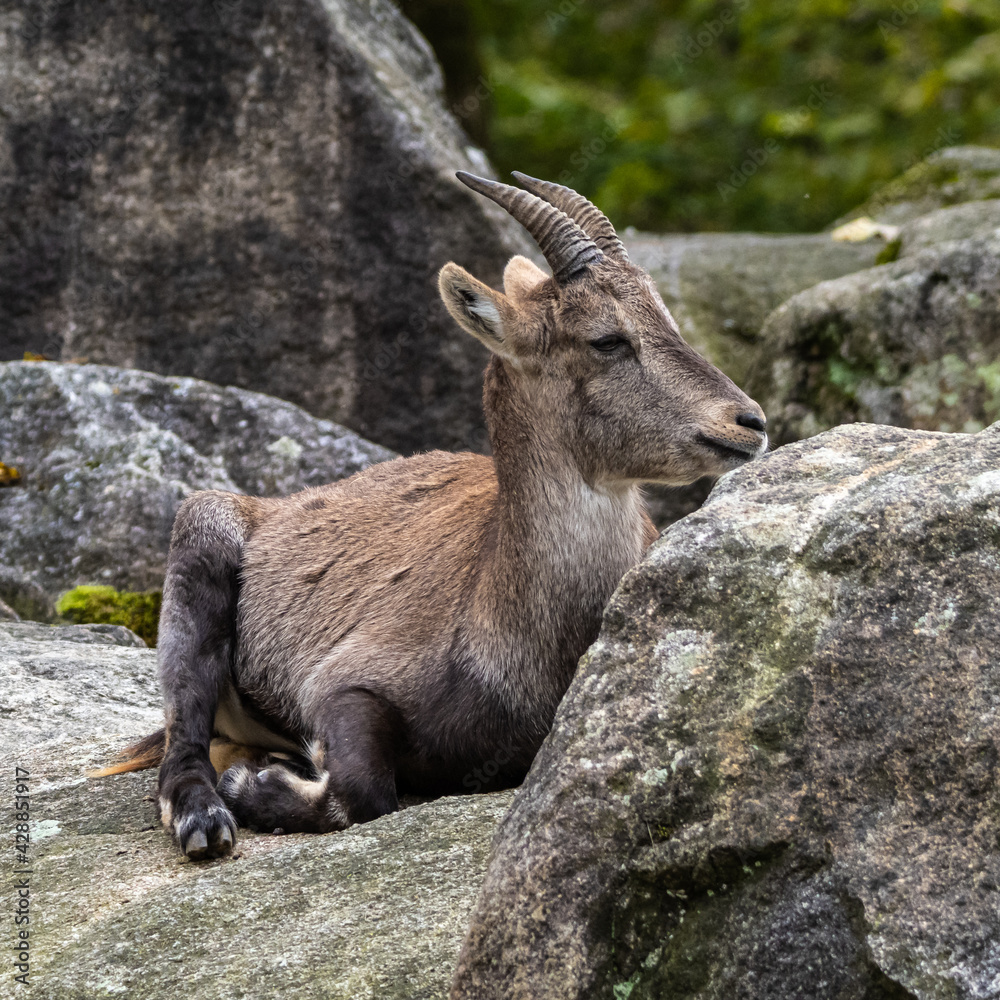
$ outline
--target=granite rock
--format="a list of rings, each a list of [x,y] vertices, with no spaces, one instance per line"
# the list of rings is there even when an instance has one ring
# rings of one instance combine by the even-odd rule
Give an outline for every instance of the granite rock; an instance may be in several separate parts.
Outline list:
[[[451,259],[496,285],[508,256],[531,246],[523,231],[497,207],[458,183],[454,171],[491,172],[442,103],[442,76],[428,44],[389,0],[215,0],[64,2],[60,0],[1,0],[0,5],[0,111],[4,133],[0,165],[0,361],[20,359],[27,352],[204,379],[277,395],[398,450],[480,447],[486,442],[480,402],[486,351],[451,322],[437,296],[436,272]]]
[[[769,415],[769,434],[776,444],[793,441],[846,422],[866,421],[919,429],[974,432],[1000,418],[1000,228],[988,234],[934,244],[891,263],[820,284],[791,298],[769,317],[760,335],[760,355],[744,386]]]
[[[606,611],[601,636],[585,656],[550,733],[500,828],[457,971],[451,998],[742,1000],[746,998],[870,1000],[988,1000],[1000,994],[1000,619],[1000,423],[975,435],[945,434],[857,424],[790,445],[721,479],[703,509],[670,527],[622,583]]]
[[[509,792],[427,802],[331,835],[264,836],[242,831],[236,852],[225,860],[193,864],[184,859],[159,823],[154,798],[155,770],[93,779],[85,773],[127,742],[163,724],[153,653],[128,631],[107,626],[53,627],[31,623],[0,623],[0,747],[11,764],[27,769],[30,804],[31,987],[49,1000],[101,1000],[122,996],[166,1000],[193,993],[208,1000],[265,1000],[290,996],[328,1000],[431,1000],[444,997],[496,824],[512,798]]]
[[[237,388],[223,388],[190,378],[169,378],[122,368],[42,362],[12,362],[0,365],[0,460],[20,469],[21,481],[0,491],[0,597],[24,617],[49,619],[53,614],[49,598],[80,583],[107,583],[120,589],[143,590],[161,587],[174,513],[185,496],[199,489],[219,489],[258,495],[283,495],[344,477],[394,455],[342,427],[313,417],[290,403]]]

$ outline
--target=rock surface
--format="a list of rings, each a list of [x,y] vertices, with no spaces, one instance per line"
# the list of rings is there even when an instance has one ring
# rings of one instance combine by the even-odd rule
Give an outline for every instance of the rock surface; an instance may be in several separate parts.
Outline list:
[[[623,237],[631,260],[649,272],[687,341],[741,386],[754,355],[757,338],[767,316],[785,300],[819,282],[835,278],[872,266],[884,243],[876,239],[858,243],[833,241],[828,234],[774,235],[748,233],[715,233],[692,235],[659,235],[635,233]]]
[[[1000,198],[1000,149],[976,146],[951,146],[934,152],[899,176],[876,190],[866,202],[835,222],[834,227],[856,218],[866,216],[883,223],[900,225],[941,208],[965,202]]]
[[[45,617],[38,606],[45,598],[81,583],[107,583],[119,589],[142,590],[161,587],[174,513],[185,496],[197,489],[220,489],[259,495],[281,495],[348,476],[394,454],[333,423],[316,419],[290,403],[240,389],[220,387],[189,378],[168,378],[119,368],[38,362],[0,363],[0,460],[20,469],[20,483],[0,490],[0,596],[24,617]]]
[[[1000,428],[999,424],[976,435],[949,435],[866,425],[847,426],[787,447],[722,479],[703,509],[669,528],[622,584],[607,610],[601,636],[585,657],[530,773],[501,825],[458,968],[452,998],[724,999],[985,1000],[1000,995],[1000,614]]]
[[[455,326],[438,300],[435,273],[451,259],[496,285],[507,257],[531,246],[523,231],[498,208],[457,182],[454,170],[491,170],[442,105],[441,75],[428,44],[388,0],[248,0],[70,3],[53,0],[0,0],[0,97],[5,141],[0,150],[0,360],[20,359],[25,351],[203,379],[276,394],[396,449],[480,447],[485,442],[480,402],[485,350]]]
[[[911,255],[939,243],[973,237],[987,237],[1000,229],[1000,197],[993,200],[973,201],[937,210],[916,218],[900,227],[899,238],[899,257]]]
[[[975,432],[1000,417],[1000,227],[989,235],[941,243],[907,255],[901,260],[818,285],[790,299],[770,316],[761,333],[759,362],[746,381],[746,390],[761,404],[769,418],[768,430],[775,445],[796,440],[845,422],[866,421],[920,429]]]
[[[330,836],[257,836],[243,830],[236,855],[222,861],[194,865],[184,860],[158,823],[153,799],[155,771],[90,780],[84,773],[126,742],[163,724],[152,652],[126,630],[100,626],[54,628],[31,623],[0,623],[0,745],[8,761],[30,770],[32,891],[31,983],[38,995],[55,1000],[95,1000],[117,996],[170,1000],[182,993],[213,999],[298,997],[328,1000],[431,1000],[444,996],[496,823],[510,802],[511,792],[436,800]]]

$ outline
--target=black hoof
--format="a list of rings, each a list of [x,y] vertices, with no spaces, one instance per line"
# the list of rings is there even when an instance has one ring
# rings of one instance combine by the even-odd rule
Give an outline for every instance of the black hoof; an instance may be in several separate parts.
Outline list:
[[[236,841],[237,821],[213,789],[201,786],[187,789],[185,794],[180,796],[182,802],[172,806],[166,805],[161,801],[161,813],[165,823],[174,835],[184,854],[192,860],[197,861],[225,856],[232,851]]]
[[[215,806],[199,814],[189,815],[177,826],[177,838],[184,854],[192,860],[197,861],[225,856],[231,852],[235,844],[236,822],[230,811],[223,806]]]

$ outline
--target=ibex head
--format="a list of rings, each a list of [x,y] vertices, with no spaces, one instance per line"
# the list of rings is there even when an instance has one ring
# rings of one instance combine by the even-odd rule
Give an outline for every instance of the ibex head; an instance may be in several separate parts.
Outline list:
[[[447,309],[459,324],[488,347],[494,356],[486,382],[487,422],[494,424],[500,411],[518,413],[521,425],[530,427],[574,463],[589,483],[614,487],[643,481],[683,486],[705,475],[718,475],[760,455],[767,448],[763,410],[722,373],[686,344],[648,274],[631,263],[610,221],[591,202],[571,189],[515,173],[524,190],[459,172],[458,177],[470,187],[497,202],[528,230],[540,247],[553,272],[551,278],[525,257],[513,257],[504,273],[504,292],[495,291],[452,262],[443,267],[438,284]],[[518,447],[490,426],[494,447]]]

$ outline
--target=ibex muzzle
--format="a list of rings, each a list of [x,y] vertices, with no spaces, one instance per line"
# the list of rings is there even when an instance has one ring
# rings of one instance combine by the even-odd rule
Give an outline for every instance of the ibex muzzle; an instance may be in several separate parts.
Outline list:
[[[551,277],[522,256],[509,261],[500,293],[451,263],[440,271],[440,292],[453,318],[493,352],[485,377],[484,404],[494,457],[433,452],[376,466],[344,481],[275,501],[210,491],[189,497],[178,512],[170,549],[160,629],[159,655],[167,728],[133,748],[133,758],[110,771],[160,764],[161,819],[192,859],[220,855],[233,848],[238,823],[266,830],[330,831],[395,810],[401,790],[430,794],[480,787],[484,773],[499,787],[520,781],[544,737],[581,654],[597,635],[604,606],[620,579],[656,536],[638,489],[642,482],[680,484],[728,471],[765,451],[765,415],[730,380],[685,344],[648,275],[632,264],[608,219],[584,197],[564,187],[517,175],[527,191],[460,173],[461,181],[500,204],[533,234],[551,268]]]

